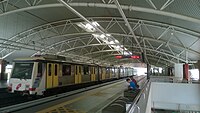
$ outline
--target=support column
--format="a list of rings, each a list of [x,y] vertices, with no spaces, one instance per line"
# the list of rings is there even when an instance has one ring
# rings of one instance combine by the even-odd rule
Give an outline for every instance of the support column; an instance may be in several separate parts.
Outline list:
[[[184,77],[184,79],[187,81],[189,81],[190,78],[189,73],[189,65],[188,64],[184,64],[183,66],[184,70],[183,68],[184,75],[183,73]]]
[[[200,80],[200,60],[198,60],[198,64],[197,62],[199,73],[199,82]]]
[[[166,67],[166,71],[167,69],[166,74],[167,76],[171,76],[171,68],[170,67]]]
[[[151,65],[149,64],[147,64],[147,79],[150,79],[150,75]]]
[[[178,63],[174,65],[175,70],[175,74],[176,80],[181,81],[183,80],[183,64],[179,63]]]
[[[0,59],[0,80],[4,80],[8,78],[6,77],[5,76],[5,68],[7,64],[6,60]]]

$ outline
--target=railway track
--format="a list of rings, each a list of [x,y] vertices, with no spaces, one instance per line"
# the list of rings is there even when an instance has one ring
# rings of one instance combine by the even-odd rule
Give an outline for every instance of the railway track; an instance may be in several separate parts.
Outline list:
[[[57,90],[58,92],[53,91],[56,89],[51,89],[47,95],[43,96],[31,96],[31,97],[26,95],[24,96],[20,95],[22,94],[9,93],[7,92],[7,88],[1,88],[0,91],[0,108],[3,108],[9,106],[20,104],[26,102],[35,100],[50,96],[55,95],[59,95],[61,93],[69,92],[75,90],[83,88],[85,88],[99,84],[105,83],[106,82],[110,82],[111,80],[102,82],[96,82],[88,84],[85,83],[85,84],[72,85],[64,87],[60,88],[62,89]],[[143,79],[144,78],[140,78],[138,81],[138,82]],[[59,92],[60,91],[62,92]]]
[[[0,108],[8,106],[17,104],[29,101],[36,99],[39,99],[37,98],[30,97],[32,98],[28,97],[30,96],[25,96],[18,94],[12,93],[8,93],[6,88],[1,88],[0,91]]]
[[[98,82],[86,83],[74,85],[70,85],[68,86],[62,87],[55,89],[53,88],[49,90],[47,94],[44,95],[46,96],[32,96],[24,95],[24,96],[21,94],[12,93],[8,93],[7,88],[0,88],[0,108],[1,108],[13,105],[22,103],[38,99],[54,95],[71,91],[83,88],[87,88],[87,87],[103,83],[111,81],[112,80],[106,80],[108,81]]]

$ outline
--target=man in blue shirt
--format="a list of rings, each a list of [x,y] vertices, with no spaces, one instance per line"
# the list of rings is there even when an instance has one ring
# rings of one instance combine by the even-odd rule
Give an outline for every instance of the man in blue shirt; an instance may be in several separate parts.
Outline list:
[[[127,78],[126,81],[130,84],[130,88],[133,89],[137,89],[137,88],[135,84],[131,79]]]

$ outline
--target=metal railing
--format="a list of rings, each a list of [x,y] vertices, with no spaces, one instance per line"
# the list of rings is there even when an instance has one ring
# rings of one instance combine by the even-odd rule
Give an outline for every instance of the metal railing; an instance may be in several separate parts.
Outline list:
[[[153,104],[152,109],[155,113],[156,109],[165,109],[167,108],[163,108],[159,105],[165,106],[169,106],[171,107],[166,109],[177,111],[181,113],[186,113],[190,111],[194,111],[191,113],[194,113],[199,112],[200,113],[200,107],[199,105],[194,104],[190,104],[176,103],[161,102],[159,101],[153,101]],[[156,107],[160,106],[159,107],[159,108]]]
[[[194,80],[184,80],[180,78],[172,76],[151,76],[150,79],[151,82],[161,82],[176,83],[191,83],[200,84],[200,81]]]
[[[134,113],[137,108],[137,113],[141,113],[141,109],[140,106],[137,105],[137,104],[143,95],[144,98],[149,96],[144,93],[147,92],[148,92],[148,88],[150,85],[149,86],[150,83],[148,79],[144,84],[142,88],[139,93],[133,101],[133,102],[130,106],[126,112],[127,113]]]

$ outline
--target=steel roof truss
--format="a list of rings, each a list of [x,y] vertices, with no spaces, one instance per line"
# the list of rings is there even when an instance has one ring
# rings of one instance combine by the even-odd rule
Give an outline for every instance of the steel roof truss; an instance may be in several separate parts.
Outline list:
[[[35,31],[35,30],[28,30],[28,31],[31,31],[31,32],[28,33],[28,34],[32,34],[33,32],[32,31]],[[46,28],[50,28],[48,26]],[[11,38],[12,40],[13,38]],[[37,31],[37,30],[36,30]],[[28,36],[28,35],[27,35]]]
[[[159,9],[162,10],[163,10],[167,7],[172,3],[175,1],[173,0],[168,0],[164,3],[166,4],[162,4],[164,5]]]
[[[181,44],[185,49],[186,47],[183,42],[179,39],[177,35],[174,33],[173,36],[180,42],[178,43],[182,43]]]
[[[157,8],[153,2],[151,1],[153,0],[146,0],[149,5],[151,6],[155,9],[157,9]]]
[[[112,19],[110,22],[113,22],[112,24],[109,23],[106,27],[105,29],[108,31],[108,30],[114,26],[117,22],[115,19],[114,23],[113,21]]]
[[[137,28],[141,26],[140,20],[138,20],[138,21],[132,28],[134,32],[136,29],[139,29]],[[129,33],[131,33],[130,31]]]
[[[124,13],[118,1],[119,0],[114,0],[114,2],[117,7],[117,8],[119,11],[127,26],[133,36],[134,40],[135,40],[137,45],[138,45],[141,52],[143,52],[142,48],[141,48],[140,44],[137,39],[128,21],[125,14]]]
[[[161,33],[161,35],[156,39],[158,40],[162,37],[168,32],[171,27],[169,26],[168,28],[164,30],[165,31]]]
[[[147,54],[146,49],[144,51],[144,55],[146,56],[144,56],[147,63],[149,64],[150,63],[148,59],[147,58]],[[143,44],[144,48],[146,48],[146,46],[145,39],[143,37]],[[150,50],[150,52],[151,52],[151,51]]]
[[[152,38],[156,39],[154,35],[152,33],[144,22],[142,19],[141,24],[144,25],[145,28],[149,33],[152,37]]]
[[[91,35],[90,39],[88,41],[87,45],[91,44],[92,42],[95,38],[95,37]]]
[[[112,18],[105,28],[105,30],[109,31],[108,30],[109,26],[113,23],[112,22],[115,23],[116,22],[113,22],[115,20]]]
[[[72,24],[69,25],[69,27],[67,21],[63,28],[61,34],[64,34],[64,32],[69,30],[72,26]]]
[[[115,20],[118,25],[124,33],[125,34],[127,34],[126,30],[124,30],[124,29],[117,20]]]
[[[7,7],[9,2],[9,0],[4,0],[0,2],[0,7],[1,5],[0,10],[3,14],[4,13],[7,11]]]

